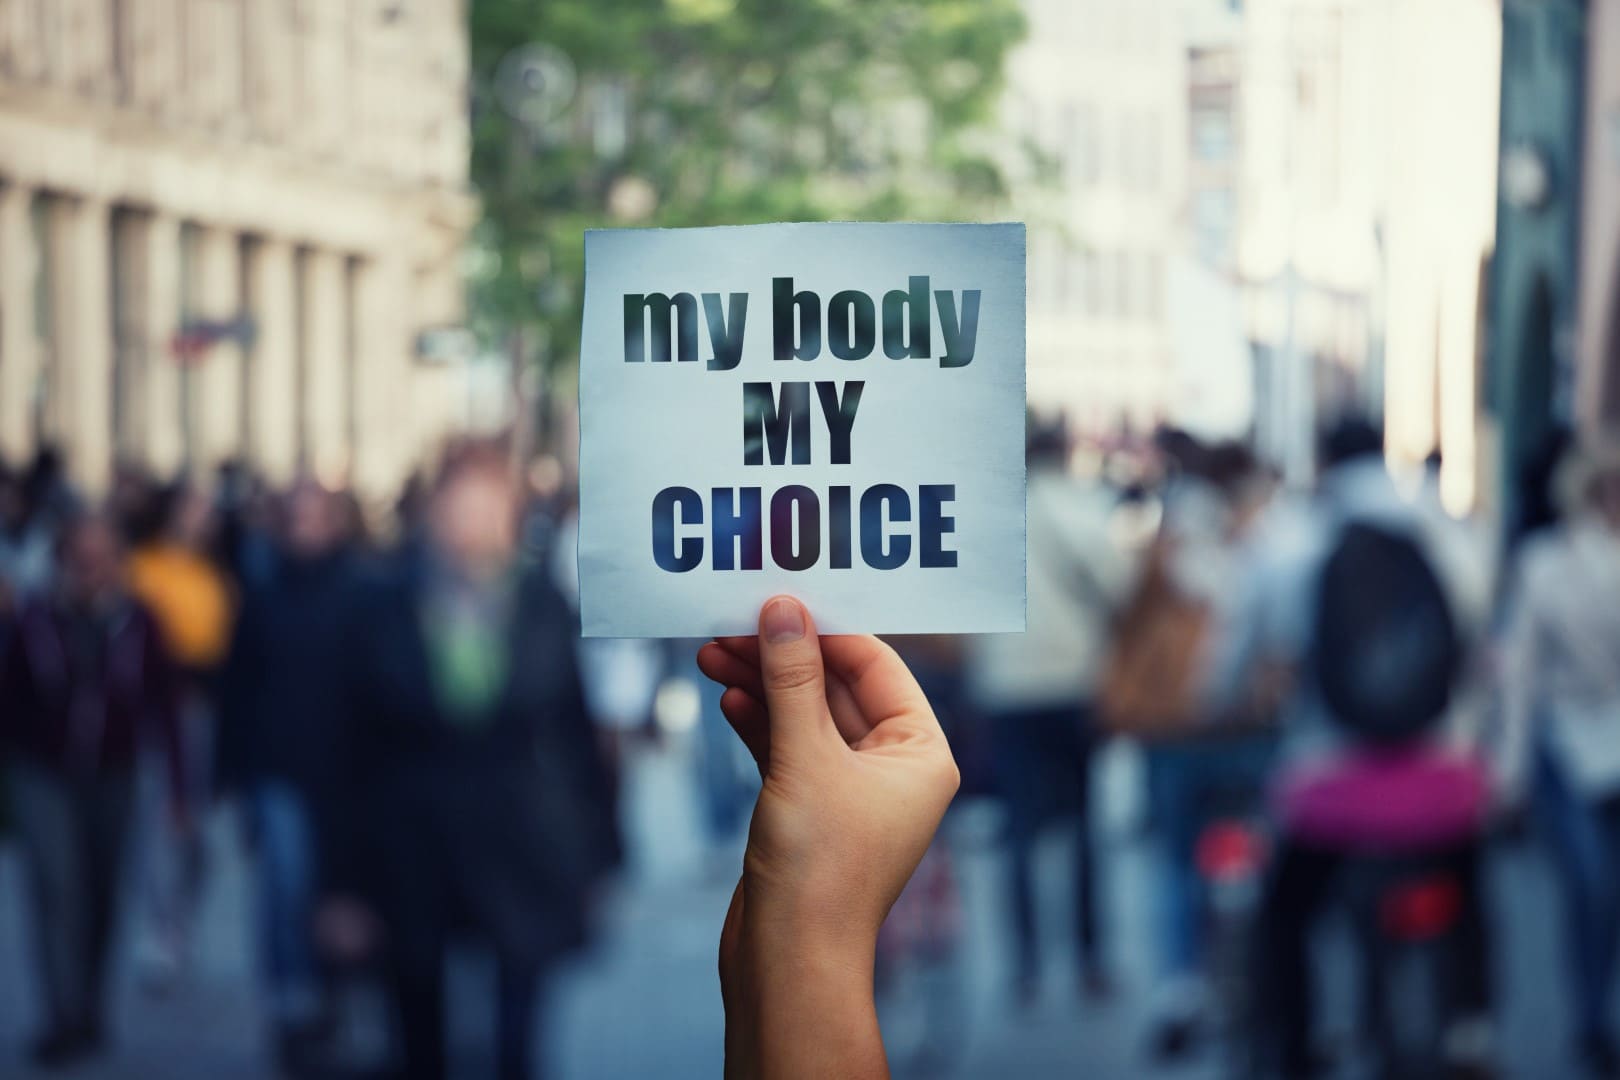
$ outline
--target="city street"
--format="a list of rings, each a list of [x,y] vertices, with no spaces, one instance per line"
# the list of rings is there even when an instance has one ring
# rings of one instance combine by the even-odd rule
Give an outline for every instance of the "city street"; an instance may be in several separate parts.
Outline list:
[[[709,1080],[725,1074],[717,943],[747,843],[738,820],[758,775],[718,704],[777,769],[750,863],[744,993],[763,1068],[845,1080],[887,1056],[895,1080],[1217,1080],[1261,1071],[1551,1079],[1620,1070],[1620,453],[1620,0],[0,0],[0,1080],[307,1080],[543,1074],[546,1080]],[[877,917],[950,797],[949,741],[965,784],[885,926]],[[893,653],[844,638],[815,682],[817,635],[885,634]],[[1547,835],[1509,813],[1524,788]]]
[[[713,945],[731,886],[720,863],[701,851],[686,747],[639,756],[626,789],[633,869],[604,911],[604,935],[596,949],[557,981],[547,1041],[557,1076],[570,1080],[640,1077],[706,1078],[719,1076],[722,1029]],[[1152,1070],[1141,1053],[1148,998],[1148,924],[1153,894],[1134,824],[1130,755],[1113,752],[1102,765],[1109,900],[1105,912],[1118,988],[1112,1002],[1093,1004],[1076,993],[1065,964],[1051,960],[1043,999],[1027,1013],[1011,1007],[1001,927],[993,809],[965,805],[950,825],[964,891],[968,930],[961,966],[965,987],[963,1050],[952,1076],[1018,1079],[1062,1076],[1195,1078],[1220,1074],[1212,1059],[1177,1070]],[[189,984],[164,998],[141,994],[125,967],[119,1000],[116,1053],[102,1064],[69,1074],[86,1079],[269,1077],[250,972],[248,878],[228,820],[215,821],[212,844],[218,864],[202,924],[196,968]],[[1538,854],[1516,849],[1498,859],[1496,926],[1506,933],[1500,965],[1510,1075],[1541,1079],[1576,1075],[1564,1053],[1555,898]],[[20,1056],[34,1013],[28,990],[18,862],[9,849],[0,858],[0,1077],[28,1076]],[[484,990],[474,961],[456,972],[451,1009],[465,1076],[483,1076],[477,1049]],[[1067,956],[1061,932],[1061,836],[1054,835],[1045,869],[1046,919],[1054,931],[1048,957]],[[360,1001],[356,1011],[375,1037],[375,1002]]]

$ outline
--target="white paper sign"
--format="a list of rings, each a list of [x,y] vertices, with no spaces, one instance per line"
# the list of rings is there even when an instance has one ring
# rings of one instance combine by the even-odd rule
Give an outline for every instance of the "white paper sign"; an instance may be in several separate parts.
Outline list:
[[[822,632],[956,633],[1023,630],[1025,603],[1024,229],[1022,225],[780,224],[704,229],[591,231],[586,236],[586,285],[581,355],[580,592],[585,636],[689,637],[753,633],[761,602],[779,592],[806,602]]]

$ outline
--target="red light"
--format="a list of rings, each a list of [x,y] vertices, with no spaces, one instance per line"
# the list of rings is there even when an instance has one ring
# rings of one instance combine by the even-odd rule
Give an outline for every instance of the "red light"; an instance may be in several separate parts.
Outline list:
[[[1266,854],[1265,840],[1257,830],[1242,821],[1223,820],[1211,823],[1200,835],[1196,850],[1196,863],[1201,874],[1208,880],[1216,882],[1229,882],[1257,874],[1263,865]]]
[[[1456,923],[1462,905],[1462,894],[1458,883],[1450,876],[1432,876],[1391,887],[1380,899],[1380,917],[1384,932],[1398,940],[1416,942],[1432,940],[1449,931]]]

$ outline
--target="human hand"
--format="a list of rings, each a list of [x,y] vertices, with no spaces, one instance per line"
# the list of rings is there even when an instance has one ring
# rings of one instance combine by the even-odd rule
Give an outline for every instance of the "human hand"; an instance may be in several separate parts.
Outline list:
[[[791,597],[768,600],[761,613],[758,636],[716,640],[699,650],[698,664],[707,676],[726,686],[721,708],[760,766],[763,783],[752,821],[744,866],[721,937],[720,972],[727,1017],[727,1077],[874,1076],[887,1075],[872,1002],[872,967],[878,928],[924,854],[958,785],[958,772],[933,711],[905,664],[889,646],[868,635],[819,638],[807,610]]]

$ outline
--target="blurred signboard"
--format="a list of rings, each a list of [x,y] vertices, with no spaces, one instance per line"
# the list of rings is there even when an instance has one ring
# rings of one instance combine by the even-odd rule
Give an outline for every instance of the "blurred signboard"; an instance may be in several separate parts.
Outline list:
[[[459,326],[440,326],[424,329],[416,335],[414,349],[415,356],[418,362],[426,365],[441,366],[467,362],[474,356],[477,346],[476,339],[469,329]]]
[[[169,346],[171,355],[182,365],[193,365],[201,362],[215,345],[224,342],[235,344],[250,350],[257,336],[257,325],[251,316],[243,314],[227,320],[192,319],[183,323],[170,338]]]

